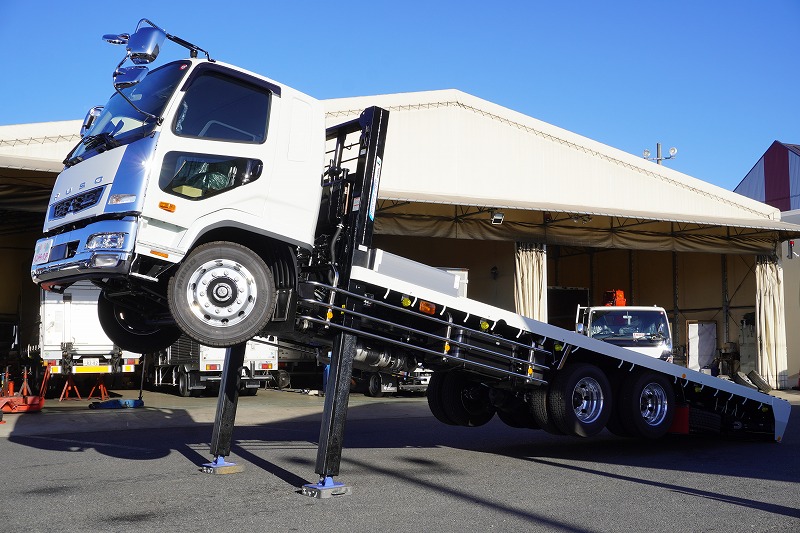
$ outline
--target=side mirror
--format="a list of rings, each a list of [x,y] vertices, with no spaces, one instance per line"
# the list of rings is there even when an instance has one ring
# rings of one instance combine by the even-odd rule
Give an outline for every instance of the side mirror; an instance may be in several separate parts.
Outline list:
[[[127,44],[127,51],[132,62],[136,65],[142,65],[152,63],[157,57],[159,53],[161,45],[167,35],[161,29],[153,27],[142,27],[129,37]]]
[[[117,69],[114,74],[113,79],[114,86],[118,91],[135,85],[141,82],[145,78],[149,71],[149,69],[145,66],[134,66],[130,67],[122,67]]]
[[[96,119],[100,116],[104,107],[102,106],[95,106],[88,111],[83,121],[83,123],[80,129],[80,136],[84,137],[87,132],[91,127]]]
[[[582,335],[585,334],[585,330],[584,325],[583,323],[577,323],[575,327],[575,330],[577,333]]]

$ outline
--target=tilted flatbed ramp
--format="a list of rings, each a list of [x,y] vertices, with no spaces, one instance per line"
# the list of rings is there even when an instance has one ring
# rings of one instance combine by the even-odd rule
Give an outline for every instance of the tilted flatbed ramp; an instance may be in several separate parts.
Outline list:
[[[684,398],[691,403],[701,403],[710,411],[742,417],[755,415],[764,416],[771,412],[774,421],[773,436],[776,441],[781,441],[787,425],[791,407],[787,401],[733,382],[660,360],[508,311],[457,295],[457,280],[440,270],[379,250],[372,250],[369,267],[353,266],[350,279],[362,282],[373,288],[375,300],[387,300],[392,293],[404,295],[413,300],[419,299],[436,304],[440,317],[448,310],[458,311],[460,316],[479,317],[489,325],[484,335],[491,335],[499,323],[505,332],[517,330],[517,336],[527,333],[571,347],[571,354],[575,355],[582,350],[613,360],[613,364],[623,371],[632,371],[640,366],[670,378],[674,384],[682,389]],[[476,365],[478,373],[484,369],[484,363]],[[464,361],[465,368],[471,365],[471,361]],[[444,358],[453,357],[447,353],[441,353]],[[375,288],[383,289],[383,294],[378,294]],[[502,372],[512,374],[503,368]]]

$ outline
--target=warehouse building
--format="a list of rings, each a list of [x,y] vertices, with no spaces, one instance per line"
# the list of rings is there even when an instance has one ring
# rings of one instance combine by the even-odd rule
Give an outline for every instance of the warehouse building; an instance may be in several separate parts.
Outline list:
[[[474,299],[571,328],[577,303],[600,304],[605,290],[624,290],[629,305],[659,305],[670,311],[679,360],[697,369],[722,360],[728,371],[756,369],[774,386],[787,387],[800,364],[787,358],[786,336],[779,243],[800,234],[800,227],[782,221],[778,209],[459,91],[451,90],[326,100],[329,124],[346,121],[371,104],[391,110],[376,224],[375,246],[436,266],[459,269],[468,272],[468,295]],[[26,271],[52,183],[63,157],[78,140],[79,121],[0,127],[0,216],[10,224],[2,228],[4,240],[16,248],[12,265],[2,267],[30,287]]]

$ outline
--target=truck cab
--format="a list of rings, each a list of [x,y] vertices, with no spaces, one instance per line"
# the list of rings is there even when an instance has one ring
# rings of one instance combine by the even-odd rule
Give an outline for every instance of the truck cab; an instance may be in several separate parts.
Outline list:
[[[246,341],[270,323],[292,324],[291,313],[297,279],[297,253],[313,250],[321,195],[320,178],[325,148],[324,109],[319,101],[265,77],[212,59],[207,52],[143,19],[133,34],[106,35],[107,42],[126,45],[126,56],[114,72],[114,92],[106,104],[89,110],[81,130],[81,140],[67,156],[50,198],[41,240],[37,242],[31,268],[32,280],[48,291],[62,292],[74,282],[88,280],[103,289],[97,306],[103,331],[120,347],[138,353],[149,353],[170,347],[184,332],[204,345],[222,347]],[[150,69],[166,38],[189,50],[191,56]],[[134,66],[121,66],[130,59]]]
[[[672,362],[672,341],[670,326],[666,311],[660,307],[634,306],[619,306],[608,305],[595,307],[578,307],[576,317],[576,332],[652,357]]]

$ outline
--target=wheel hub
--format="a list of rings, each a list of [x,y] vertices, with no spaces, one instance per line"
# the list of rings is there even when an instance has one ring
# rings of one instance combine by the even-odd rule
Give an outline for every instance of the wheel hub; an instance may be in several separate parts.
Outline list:
[[[640,410],[642,418],[646,424],[653,426],[657,426],[663,422],[667,415],[667,397],[666,393],[662,387],[655,383],[651,383],[644,387],[640,396]]]
[[[225,259],[217,259],[204,263],[193,272],[186,287],[186,298],[192,313],[206,323],[215,327],[229,327],[240,323],[250,315],[256,304],[258,293],[252,274],[243,266],[237,262]]]
[[[573,392],[573,406],[576,417],[582,422],[588,424],[592,423],[599,417],[603,410],[604,400],[601,386],[595,379],[586,377],[580,380],[575,386]]]

